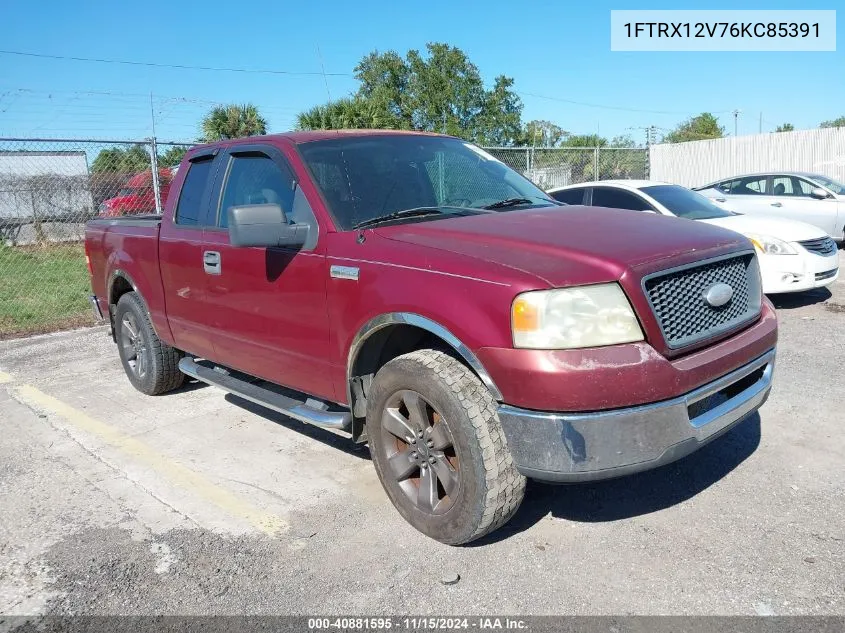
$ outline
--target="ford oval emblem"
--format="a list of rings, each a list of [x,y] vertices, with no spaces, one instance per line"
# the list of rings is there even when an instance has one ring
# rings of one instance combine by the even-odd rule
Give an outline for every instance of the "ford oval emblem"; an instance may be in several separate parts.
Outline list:
[[[721,307],[729,303],[733,296],[734,290],[730,285],[723,283],[718,283],[711,286],[705,290],[703,297],[706,303],[712,307],[716,308]]]

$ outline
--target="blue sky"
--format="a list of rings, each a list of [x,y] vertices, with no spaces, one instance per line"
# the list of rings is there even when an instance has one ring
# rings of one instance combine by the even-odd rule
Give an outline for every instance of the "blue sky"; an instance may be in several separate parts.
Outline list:
[[[358,60],[369,51],[422,49],[428,41],[442,41],[463,48],[488,82],[498,73],[513,77],[524,104],[523,119],[548,118],[573,133],[632,134],[641,139],[643,131],[629,128],[653,125],[669,130],[680,120],[703,111],[716,112],[729,133],[733,131],[732,109],[740,109],[739,134],[757,133],[761,112],[765,131],[787,120],[802,129],[845,114],[845,11],[838,16],[839,51],[823,53],[627,53],[610,52],[610,9],[799,9],[803,3],[774,1],[712,4],[701,2],[545,2],[490,0],[483,2],[430,1],[413,3],[368,0],[308,2],[251,0],[239,3],[230,1],[54,2],[48,11],[43,2],[4,0],[0,30],[0,49],[56,55],[135,60],[160,63],[320,72],[319,48],[327,73],[350,73]],[[297,112],[328,99],[323,76],[296,76],[167,69],[0,55],[0,136],[95,138],[139,138],[151,135],[149,95],[152,91],[158,138],[165,140],[195,139],[198,119],[215,102],[254,102],[266,114],[272,132],[292,128]],[[356,90],[351,75],[327,77],[330,96],[339,97]],[[838,2],[819,1],[811,9],[836,9]],[[573,100],[594,106],[558,101]]]

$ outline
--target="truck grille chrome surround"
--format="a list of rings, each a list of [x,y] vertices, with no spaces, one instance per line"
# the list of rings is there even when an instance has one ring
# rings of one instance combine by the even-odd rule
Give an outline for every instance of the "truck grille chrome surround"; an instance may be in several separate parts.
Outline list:
[[[657,320],[667,346],[672,349],[682,348],[729,332],[753,320],[761,313],[762,293],[758,261],[753,251],[721,257],[651,274],[643,279],[643,289]],[[714,288],[722,289],[726,284],[733,291],[730,299],[722,305],[715,305],[708,299]]]

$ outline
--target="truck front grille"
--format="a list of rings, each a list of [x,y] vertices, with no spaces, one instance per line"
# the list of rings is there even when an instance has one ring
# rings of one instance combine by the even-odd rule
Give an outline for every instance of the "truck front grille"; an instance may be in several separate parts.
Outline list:
[[[834,240],[829,237],[826,237],[817,239],[801,241],[797,242],[800,244],[807,250],[816,254],[827,256],[831,255],[837,252],[837,246]]]
[[[753,253],[749,253],[719,258],[649,275],[644,279],[643,287],[659,324],[668,348],[677,349],[728,332],[754,319],[760,313],[762,298],[761,285],[757,259]],[[732,290],[732,297],[723,306],[713,306],[706,298],[708,291],[718,284],[727,284]]]

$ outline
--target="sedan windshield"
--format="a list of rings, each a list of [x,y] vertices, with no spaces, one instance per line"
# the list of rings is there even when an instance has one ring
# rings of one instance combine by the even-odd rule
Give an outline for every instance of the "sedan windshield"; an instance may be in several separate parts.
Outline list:
[[[707,198],[693,191],[677,185],[656,185],[644,187],[640,190],[653,198],[676,216],[694,220],[701,220],[728,217],[734,214],[717,206]]]
[[[845,195],[845,187],[842,183],[828,177],[814,174],[810,177],[816,182],[822,185],[838,195]]]
[[[458,139],[434,136],[397,134],[393,135],[352,136],[302,143],[298,148],[322,194],[339,228],[348,230],[378,218],[392,223],[428,221],[470,213],[487,213],[485,207],[496,208],[496,204],[519,208],[558,205],[550,197],[523,176],[478,147]],[[442,209],[442,213],[398,213],[415,209]]]

